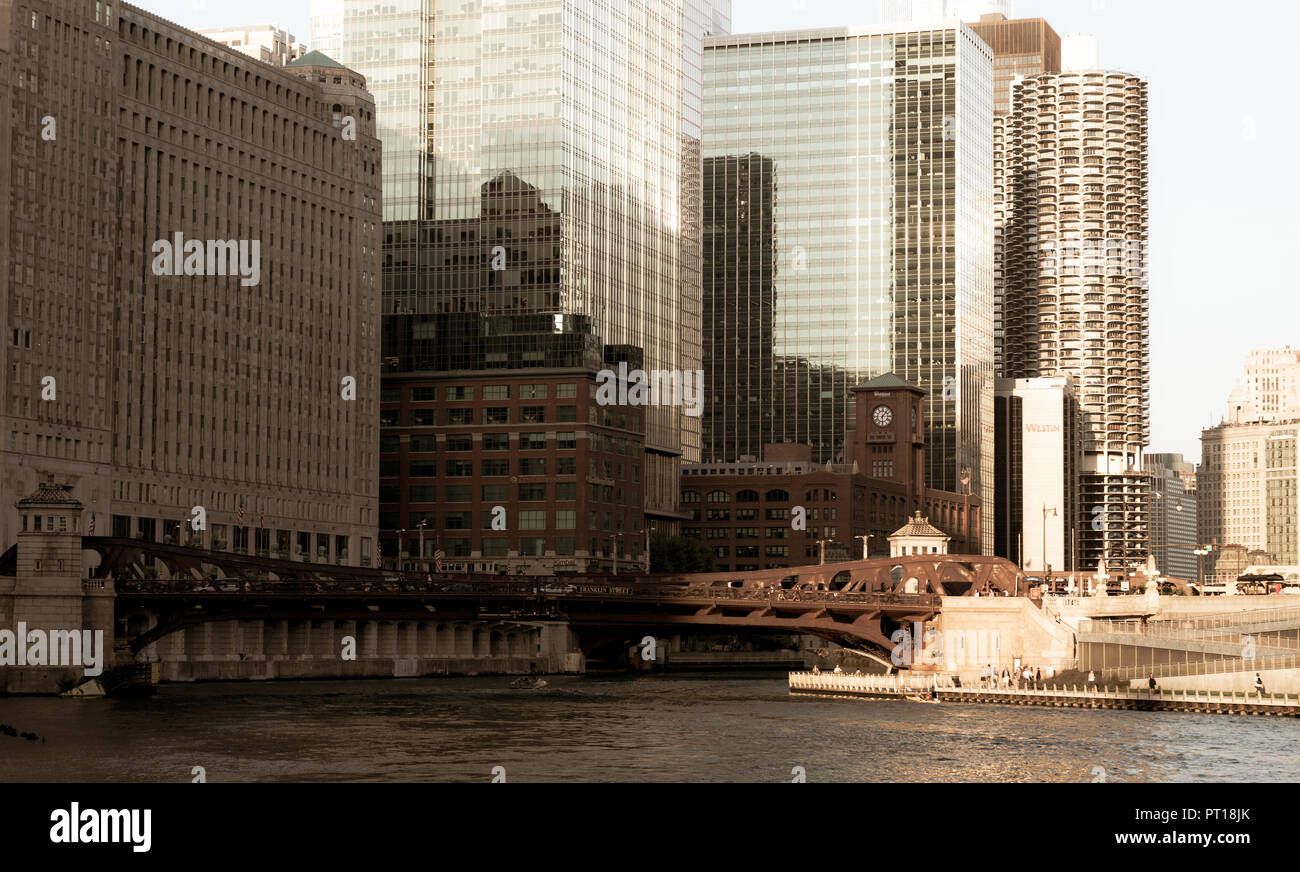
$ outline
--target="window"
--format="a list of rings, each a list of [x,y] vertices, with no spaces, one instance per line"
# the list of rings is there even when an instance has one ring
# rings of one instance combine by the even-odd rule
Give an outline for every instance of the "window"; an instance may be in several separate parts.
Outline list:
[[[729,495],[726,491],[716,490],[708,493],[706,500],[711,503],[726,503],[731,501],[730,493]]]
[[[471,451],[473,448],[473,439],[471,435],[467,434],[457,434],[446,436],[446,451]]]
[[[521,458],[519,462],[520,464],[519,475],[546,475],[546,462],[545,458]]]
[[[556,545],[556,554],[560,556],[573,556],[575,553],[575,538],[570,535],[565,537],[556,537],[555,541]]]
[[[545,538],[520,537],[519,542],[519,552],[520,556],[543,556],[545,552]]]
[[[558,422],[577,422],[577,407],[573,405],[561,405],[556,408]]]
[[[546,512],[543,510],[523,510],[518,513],[519,530],[534,530],[546,528]]]
[[[414,503],[431,503],[436,502],[436,487],[431,485],[410,485],[408,488],[408,501]]]
[[[735,529],[735,538],[740,539],[759,539],[759,528],[755,527],[739,527]]]
[[[547,488],[546,483],[527,483],[518,485],[518,497],[519,501],[545,501]]]
[[[545,399],[547,396],[547,384],[521,384],[519,387],[519,399]]]
[[[770,557],[789,557],[789,546],[783,545],[767,545],[765,548],[765,556]]]
[[[557,510],[555,514],[555,525],[557,529],[575,529],[576,525],[576,510]]]
[[[482,438],[482,446],[484,450],[490,450],[494,451],[503,450],[509,450],[509,438],[508,434],[484,434]]]
[[[719,527],[705,528],[705,535],[707,539],[725,539],[729,538],[729,531],[727,528]]]
[[[379,464],[379,471],[380,477],[396,477],[400,475],[400,462],[396,460],[381,460]]]
[[[558,398],[576,398],[576,384],[569,383],[567,384],[561,384],[557,385],[556,396]]]
[[[445,488],[445,498],[447,502],[472,502],[472,486],[468,485],[451,485]]]
[[[473,412],[473,408],[452,408],[446,410],[447,414],[446,424],[450,425],[467,425],[473,423],[472,418]]]
[[[894,465],[892,460],[877,460],[872,462],[872,476],[878,478],[891,478],[894,474]]]
[[[400,426],[400,410],[392,409],[394,410],[381,410],[379,423],[381,427]]]
[[[561,482],[556,484],[556,494],[555,499],[558,501],[569,501],[576,500],[576,482]]]
[[[788,491],[777,489],[767,491],[765,498],[767,502],[785,502],[791,500]]]
[[[790,515],[790,510],[787,508],[768,508],[766,511],[766,520],[781,520],[788,519]]]
[[[482,555],[486,557],[503,557],[508,555],[508,539],[503,537],[486,537],[482,539]]]
[[[736,520],[741,521],[748,521],[757,520],[758,514],[758,510],[755,508],[741,508],[736,510],[735,515]]]
[[[431,402],[436,400],[436,387],[413,387],[411,390],[411,400],[414,402]]]
[[[759,496],[757,492],[752,490],[742,490],[736,494],[736,502],[743,503],[754,503],[759,501]]]
[[[395,503],[400,501],[400,487],[396,485],[390,485],[379,487],[379,501],[382,503]],[[36,519],[39,524],[40,516],[36,516]],[[40,530],[39,526],[36,529]]]
[[[410,450],[413,452],[428,452],[436,450],[436,436],[432,435],[416,436],[410,436]]]
[[[725,558],[729,557],[730,550],[729,546],[714,546],[713,551],[714,549],[715,556]]]
[[[409,416],[410,426],[431,426],[436,425],[436,410],[430,409],[412,409]]]
[[[449,477],[471,477],[473,474],[473,462],[470,460],[448,460],[446,463],[446,475]]]
[[[400,389],[395,387],[386,387],[381,389],[381,403],[396,402],[400,402]]]
[[[520,408],[520,423],[545,423],[545,407],[541,406],[525,406]]]
[[[485,476],[506,476],[510,474],[509,463],[509,458],[503,458],[501,459],[486,459],[482,461],[482,474]]]
[[[758,546],[736,546],[736,557],[739,558],[752,557],[754,558],[758,557]]]
[[[482,399],[487,400],[502,400],[509,399],[509,385],[488,385],[483,387]]]
[[[681,491],[681,503],[698,503],[700,500],[699,492],[695,491]]]
[[[409,475],[414,478],[428,477],[432,477],[436,476],[436,461],[428,460],[430,461],[411,461],[409,464]]]
[[[556,445],[557,449],[564,450],[576,449],[576,432],[558,432],[556,435]]]
[[[445,513],[444,518],[443,528],[457,530],[470,529],[472,521],[470,511],[453,511]]]
[[[509,500],[509,485],[503,484],[484,484],[481,489],[483,502],[504,502]]]
[[[546,447],[546,434],[543,432],[530,432],[528,433],[520,433],[519,438],[519,450],[544,450]]]
[[[557,459],[556,466],[556,475],[576,475],[576,458],[572,457],[562,457]]]
[[[504,424],[509,423],[509,411],[508,407],[484,407],[484,424]]]
[[[708,509],[706,515],[706,519],[711,521],[724,520],[730,520],[730,511],[727,509]]]
[[[447,400],[473,400],[473,388],[466,386],[459,386],[457,387],[451,387],[447,389]]]
[[[382,436],[379,441],[379,449],[380,453],[394,453],[399,451],[400,444],[399,437],[395,436]]]

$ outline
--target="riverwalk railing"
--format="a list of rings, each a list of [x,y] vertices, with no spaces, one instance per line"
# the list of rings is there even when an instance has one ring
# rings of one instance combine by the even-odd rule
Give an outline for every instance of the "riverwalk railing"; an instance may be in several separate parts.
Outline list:
[[[845,694],[869,698],[929,698],[939,702],[966,702],[1092,708],[1156,710],[1300,716],[1300,694],[1260,694],[1224,691],[1113,689],[1050,685],[1025,688],[956,687],[939,675],[854,675],[825,673],[791,672],[788,679],[790,690],[798,692]]]
[[[1123,681],[1146,678],[1150,675],[1160,678],[1200,675],[1262,672],[1267,670],[1290,669],[1300,668],[1300,655],[1283,655],[1258,657],[1251,659],[1228,657],[1187,662],[1100,669],[1096,671],[1106,678]]]

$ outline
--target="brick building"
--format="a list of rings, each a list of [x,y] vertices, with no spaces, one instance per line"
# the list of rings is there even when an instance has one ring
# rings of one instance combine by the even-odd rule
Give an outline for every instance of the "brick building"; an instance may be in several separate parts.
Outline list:
[[[50,472],[73,484],[70,495],[85,506],[86,531],[290,557],[356,564],[371,560],[377,524],[380,160],[373,101],[362,78],[348,69],[274,68],[125,3],[0,2],[0,50],[10,67],[0,90],[0,197],[0,324],[0,553],[15,542],[20,518],[14,504]],[[195,505],[205,509],[207,528],[195,534],[187,525]],[[169,270],[159,244],[181,245]],[[353,400],[343,393],[348,378],[354,379]],[[188,246],[205,247],[206,261]]]
[[[981,553],[980,504],[979,496],[929,489],[924,484],[924,428],[922,391],[890,373],[854,388],[856,426],[849,430],[841,462],[813,463],[810,446],[786,444],[766,445],[761,462],[689,465],[683,469],[681,501],[692,520],[683,522],[683,534],[703,541],[713,552],[721,571],[744,571],[802,565],[822,561],[831,562],[862,558],[864,537],[870,536],[867,547],[872,557],[888,555],[888,537],[919,511],[951,538],[951,553]]]

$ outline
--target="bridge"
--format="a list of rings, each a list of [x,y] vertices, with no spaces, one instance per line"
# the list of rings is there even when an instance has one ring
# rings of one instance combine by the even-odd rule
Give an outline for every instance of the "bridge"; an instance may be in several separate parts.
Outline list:
[[[587,652],[657,633],[731,633],[755,631],[813,635],[847,647],[888,655],[894,629],[937,616],[944,596],[1009,596],[1023,591],[1022,574],[1007,560],[973,555],[921,555],[747,572],[674,575],[609,575],[501,576],[400,572],[278,559],[111,537],[83,537],[83,547],[99,554],[99,564],[87,585],[114,583],[119,636],[134,655],[174,632],[220,621],[488,622],[495,625],[538,621],[564,622],[576,632]]]

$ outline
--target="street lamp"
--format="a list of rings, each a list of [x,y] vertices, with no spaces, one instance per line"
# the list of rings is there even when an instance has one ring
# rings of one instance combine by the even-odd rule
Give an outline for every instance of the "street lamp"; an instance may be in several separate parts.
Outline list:
[[[1046,517],[1057,517],[1057,510],[1055,506],[1049,509],[1044,504],[1042,508],[1042,523],[1041,528],[1042,538],[1041,567],[1045,576],[1047,571],[1046,556],[1046,547],[1045,543],[1046,537]]]
[[[404,547],[404,533],[409,531],[405,529],[398,529],[397,531],[399,538],[399,545],[396,556],[395,567],[397,571],[401,571],[402,567],[402,555]]]
[[[819,539],[817,541],[820,547],[819,565],[825,565],[825,545],[831,541],[830,539]]]
[[[868,544],[870,539],[874,538],[874,534],[867,534],[865,535],[856,536],[853,538],[862,540],[863,544],[862,559],[865,560],[869,559],[869,551]]]
[[[427,518],[420,521],[416,528],[419,530],[419,548],[420,564],[421,568],[427,570],[427,566],[424,561],[423,535],[424,529],[427,523]]]
[[[1192,552],[1198,557],[1198,590],[1203,589],[1203,568],[1202,558],[1212,550],[1207,546],[1201,544]]]

